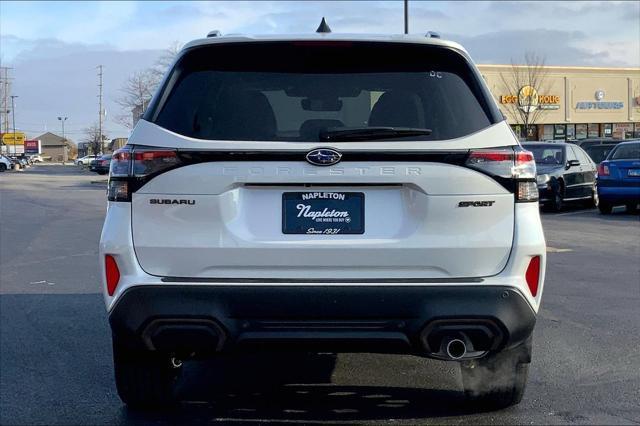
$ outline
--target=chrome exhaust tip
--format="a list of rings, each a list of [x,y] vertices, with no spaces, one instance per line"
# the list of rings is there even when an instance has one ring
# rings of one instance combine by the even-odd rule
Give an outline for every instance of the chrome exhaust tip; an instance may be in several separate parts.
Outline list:
[[[455,360],[461,359],[467,353],[467,349],[466,344],[463,340],[456,338],[449,338],[444,341],[445,352],[450,359]]]

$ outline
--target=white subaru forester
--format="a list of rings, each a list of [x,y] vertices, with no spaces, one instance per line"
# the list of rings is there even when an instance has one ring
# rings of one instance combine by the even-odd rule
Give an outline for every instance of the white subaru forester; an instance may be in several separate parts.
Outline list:
[[[108,187],[108,208],[100,242],[100,261],[106,305],[113,334],[116,383],[123,402],[136,407],[170,403],[181,362],[192,357],[220,357],[251,350],[402,353],[459,362],[468,400],[499,408],[518,403],[524,392],[531,355],[531,337],[540,303],[545,271],[545,242],[540,220],[534,158],[519,145],[468,54],[460,45],[432,36],[361,36],[330,34],[276,37],[214,36],[188,43],[178,56],[124,148],[113,154]]]

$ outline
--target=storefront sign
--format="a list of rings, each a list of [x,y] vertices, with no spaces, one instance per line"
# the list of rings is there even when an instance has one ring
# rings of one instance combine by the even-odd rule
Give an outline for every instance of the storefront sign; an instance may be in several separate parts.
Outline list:
[[[2,142],[6,145],[23,145],[26,138],[26,135],[22,132],[16,132],[14,133],[6,133],[2,134]]]
[[[518,95],[500,95],[500,103],[505,104],[518,104],[519,108],[525,110],[529,110],[529,112],[539,109],[552,110],[560,108],[560,96],[556,95],[544,95],[538,94],[537,90],[531,86],[524,86],[519,90]]]
[[[24,143],[24,152],[27,154],[39,154],[40,152],[40,140],[25,140]]]
[[[596,100],[594,101],[581,101],[576,103],[576,109],[581,110],[599,110],[603,109],[612,110],[618,110],[624,108],[624,102],[620,101],[603,101],[605,94],[604,90],[600,89],[596,91],[594,96]]]
[[[582,110],[599,109],[619,110],[624,108],[624,102],[620,101],[619,102],[599,101],[582,101],[576,103],[576,109]]]

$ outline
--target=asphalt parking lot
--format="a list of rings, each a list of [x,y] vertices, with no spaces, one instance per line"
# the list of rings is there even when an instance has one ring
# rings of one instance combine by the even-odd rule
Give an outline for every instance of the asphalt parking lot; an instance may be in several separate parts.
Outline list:
[[[594,209],[542,215],[549,251],[544,299],[534,338],[534,352],[527,391],[521,405],[498,412],[470,412],[463,409],[460,376],[455,364],[403,356],[348,354],[321,354],[305,358],[249,357],[226,369],[222,376],[213,374],[202,362],[185,365],[187,381],[179,384],[183,403],[176,409],[156,414],[126,410],[117,397],[112,371],[110,334],[99,287],[97,248],[106,202],[104,178],[70,166],[35,166],[23,172],[0,174],[0,424],[157,424],[227,422],[252,422],[448,424],[468,423],[601,424],[639,424],[640,418],[640,217],[617,210],[612,216],[602,216]]]

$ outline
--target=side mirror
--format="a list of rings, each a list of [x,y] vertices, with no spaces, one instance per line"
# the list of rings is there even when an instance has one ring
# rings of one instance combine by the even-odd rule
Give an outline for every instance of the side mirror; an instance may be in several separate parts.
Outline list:
[[[568,169],[574,166],[579,166],[580,164],[581,163],[577,160],[570,160],[567,162],[566,169]]]

